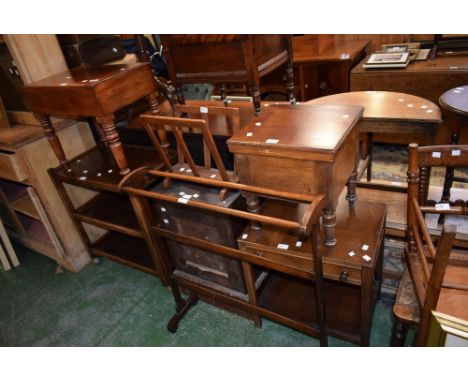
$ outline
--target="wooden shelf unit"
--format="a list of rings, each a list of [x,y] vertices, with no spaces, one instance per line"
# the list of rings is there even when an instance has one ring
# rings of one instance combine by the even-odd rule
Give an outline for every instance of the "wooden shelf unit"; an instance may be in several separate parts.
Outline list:
[[[101,256],[121,264],[161,277],[161,273],[158,268],[157,254],[151,245],[148,245],[148,239],[135,214],[128,196],[120,192],[119,184],[123,179],[109,149],[103,145],[98,145],[84,152],[69,161],[69,172],[63,165],[48,171],[78,230],[86,243],[90,253],[95,256]],[[147,147],[131,145],[124,145],[124,150],[129,167],[133,169],[145,166],[160,168],[162,164],[152,147]],[[93,196],[78,205],[73,204],[69,195],[77,188],[88,190]],[[165,286],[167,280],[161,280]],[[176,157],[172,153],[171,158]]]
[[[22,184],[2,179],[0,179],[0,217],[4,223],[8,234],[22,244],[31,248],[49,257],[54,258],[54,232],[34,189],[26,184]]]
[[[148,252],[148,248],[144,240],[140,239],[114,231],[109,231],[90,245],[89,250],[96,256],[101,256],[126,266],[140,270],[154,275],[159,276],[159,273]]]

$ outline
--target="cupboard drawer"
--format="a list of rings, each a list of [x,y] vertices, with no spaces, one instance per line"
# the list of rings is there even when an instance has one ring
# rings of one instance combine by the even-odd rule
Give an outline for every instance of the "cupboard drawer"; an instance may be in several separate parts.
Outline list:
[[[330,261],[330,259],[323,258],[323,266],[324,278],[348,283],[357,285],[361,285],[361,269],[358,267],[353,267],[348,265]],[[253,248],[249,246],[245,247],[246,252],[269,259],[282,264],[305,270],[314,271],[314,266],[312,259],[294,255],[290,253],[284,253],[273,251]]]
[[[26,180],[27,177],[20,164],[20,160],[16,153],[8,153],[0,152],[0,178],[4,178],[10,180],[22,182]]]

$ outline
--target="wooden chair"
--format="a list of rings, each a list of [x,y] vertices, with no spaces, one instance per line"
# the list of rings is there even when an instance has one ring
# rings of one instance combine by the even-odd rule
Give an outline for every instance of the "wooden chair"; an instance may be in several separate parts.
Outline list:
[[[238,177],[231,171],[227,171],[213,137],[209,124],[210,116],[225,117],[229,130],[231,134],[238,132],[240,123],[239,109],[226,107],[203,106],[177,105],[174,111],[178,117],[172,117],[149,115],[144,115],[140,116],[140,120],[143,124],[148,135],[158,153],[161,157],[168,172],[178,172],[199,177],[215,179],[231,182],[238,182]],[[192,133],[195,131],[201,131],[203,138],[203,151],[204,165],[200,166],[196,164],[184,138],[184,129],[186,133]],[[172,166],[163,143],[167,127],[171,131],[177,143],[178,159],[178,163]],[[222,190],[220,194],[221,198],[224,198],[226,190]],[[198,117],[197,119],[191,118],[184,118],[189,115]],[[213,159],[216,169],[212,168],[212,159]]]
[[[445,225],[436,246],[433,242],[425,223],[424,213],[457,214],[466,214],[466,209],[464,205],[437,204],[432,201],[427,201],[430,168],[434,166],[448,166],[459,167],[468,165],[468,146],[431,146],[419,147],[414,143],[409,145],[408,191],[407,208],[407,220],[408,224],[406,257],[408,268],[403,275],[399,286],[393,311],[396,318],[392,333],[391,346],[403,346],[409,324],[418,323],[419,327],[416,342],[416,346],[423,346],[426,339],[431,311],[437,309],[444,309],[444,313],[457,316],[466,309],[466,303],[468,299],[468,286],[464,282],[468,273],[468,267],[448,263],[456,233],[456,227],[452,225]]]

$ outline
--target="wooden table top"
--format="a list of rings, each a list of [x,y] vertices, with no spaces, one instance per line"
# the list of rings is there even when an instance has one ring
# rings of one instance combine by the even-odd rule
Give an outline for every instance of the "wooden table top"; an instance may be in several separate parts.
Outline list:
[[[306,49],[308,47],[303,45],[296,48],[297,42],[293,54],[293,62],[296,64],[319,63],[335,62],[348,61],[352,61],[369,45],[370,41],[348,41],[350,42],[337,43],[333,47],[326,50],[319,54],[312,53]]]
[[[334,105],[281,104],[273,103],[266,106],[262,114],[254,121],[248,123],[227,142],[231,152],[238,152],[239,146],[256,146],[272,153],[278,150],[287,151],[336,152],[344,139],[361,117],[363,110],[362,106]]]
[[[391,68],[369,69],[363,68],[363,64],[367,62],[369,56],[366,57],[352,69],[351,74],[375,73],[386,72],[396,72],[403,71],[406,73],[433,72],[468,72],[468,56],[461,56],[463,55],[453,56],[438,56],[435,60],[415,61],[411,62],[406,68]]]
[[[146,63],[131,63],[127,64],[105,65],[86,67],[81,67],[64,71],[45,78],[41,80],[26,85],[25,88],[48,87],[95,87],[101,83],[111,78],[117,78],[120,76],[124,76],[124,72],[126,72],[140,68],[140,67],[150,65]]]
[[[439,101],[441,106],[453,112],[462,116],[468,117],[468,85],[464,85],[451,89],[446,92],[441,96]]]
[[[151,65],[147,63],[127,63],[129,64],[106,65],[73,69],[62,72],[24,86],[23,93],[28,108],[33,112],[48,115],[59,115],[96,117],[108,115],[156,91]]]
[[[337,262],[359,268],[364,266],[374,268],[378,256],[381,234],[380,230],[383,226],[386,213],[386,204],[362,202],[358,199],[354,210],[350,210],[348,204],[344,201],[338,204],[337,211],[337,223],[336,227],[337,245],[332,247],[326,247],[320,240],[319,249],[325,262]],[[247,245],[254,245],[259,248],[262,246],[273,251],[278,251],[285,254],[285,256],[302,257],[312,259],[312,238],[301,238],[284,229],[263,224],[261,230],[254,230],[249,226],[242,232],[248,236],[242,236],[238,238],[238,242]],[[261,214],[291,220],[300,221],[307,208],[305,204],[275,200],[266,202],[262,206]],[[278,244],[286,244],[288,249],[278,249]],[[302,240],[300,246],[296,245],[298,240]],[[352,256],[349,254],[352,250],[356,254]],[[362,246],[367,246],[365,251]],[[364,256],[368,255],[369,259]]]
[[[364,107],[363,119],[368,120],[388,120],[397,121],[420,122],[438,123],[442,122],[441,113],[439,107],[434,103],[423,98],[403,93],[380,91],[360,91],[337,94],[323,97],[305,102],[312,105],[356,105]],[[468,94],[468,85],[467,87],[467,96]]]

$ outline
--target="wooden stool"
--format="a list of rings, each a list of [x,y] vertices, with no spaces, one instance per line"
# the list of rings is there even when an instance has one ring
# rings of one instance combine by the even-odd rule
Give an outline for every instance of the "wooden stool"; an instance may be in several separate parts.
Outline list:
[[[94,117],[102,141],[109,147],[122,175],[130,171],[119,136],[114,123],[114,112],[143,98],[147,99],[152,114],[157,114],[159,110],[156,86],[150,63],[134,63],[122,65],[109,65],[72,69],[27,85],[23,88],[25,100],[30,110],[34,112],[43,127],[50,144],[61,164],[68,167],[68,162],[59,139],[49,119],[50,115],[82,117]]]
[[[378,133],[402,135],[409,135],[408,143],[413,142],[416,138],[423,137],[424,143],[432,145],[438,125],[442,122],[440,111],[437,105],[423,98],[402,93],[379,91],[359,91],[332,95],[308,101],[307,104],[320,105],[358,105],[364,107],[363,117],[359,124],[359,130],[361,134],[367,134],[367,156],[364,164],[358,173],[358,180],[367,168],[367,182],[371,182],[372,166],[372,146],[374,133]],[[369,183],[357,183],[361,186],[369,186]]]

